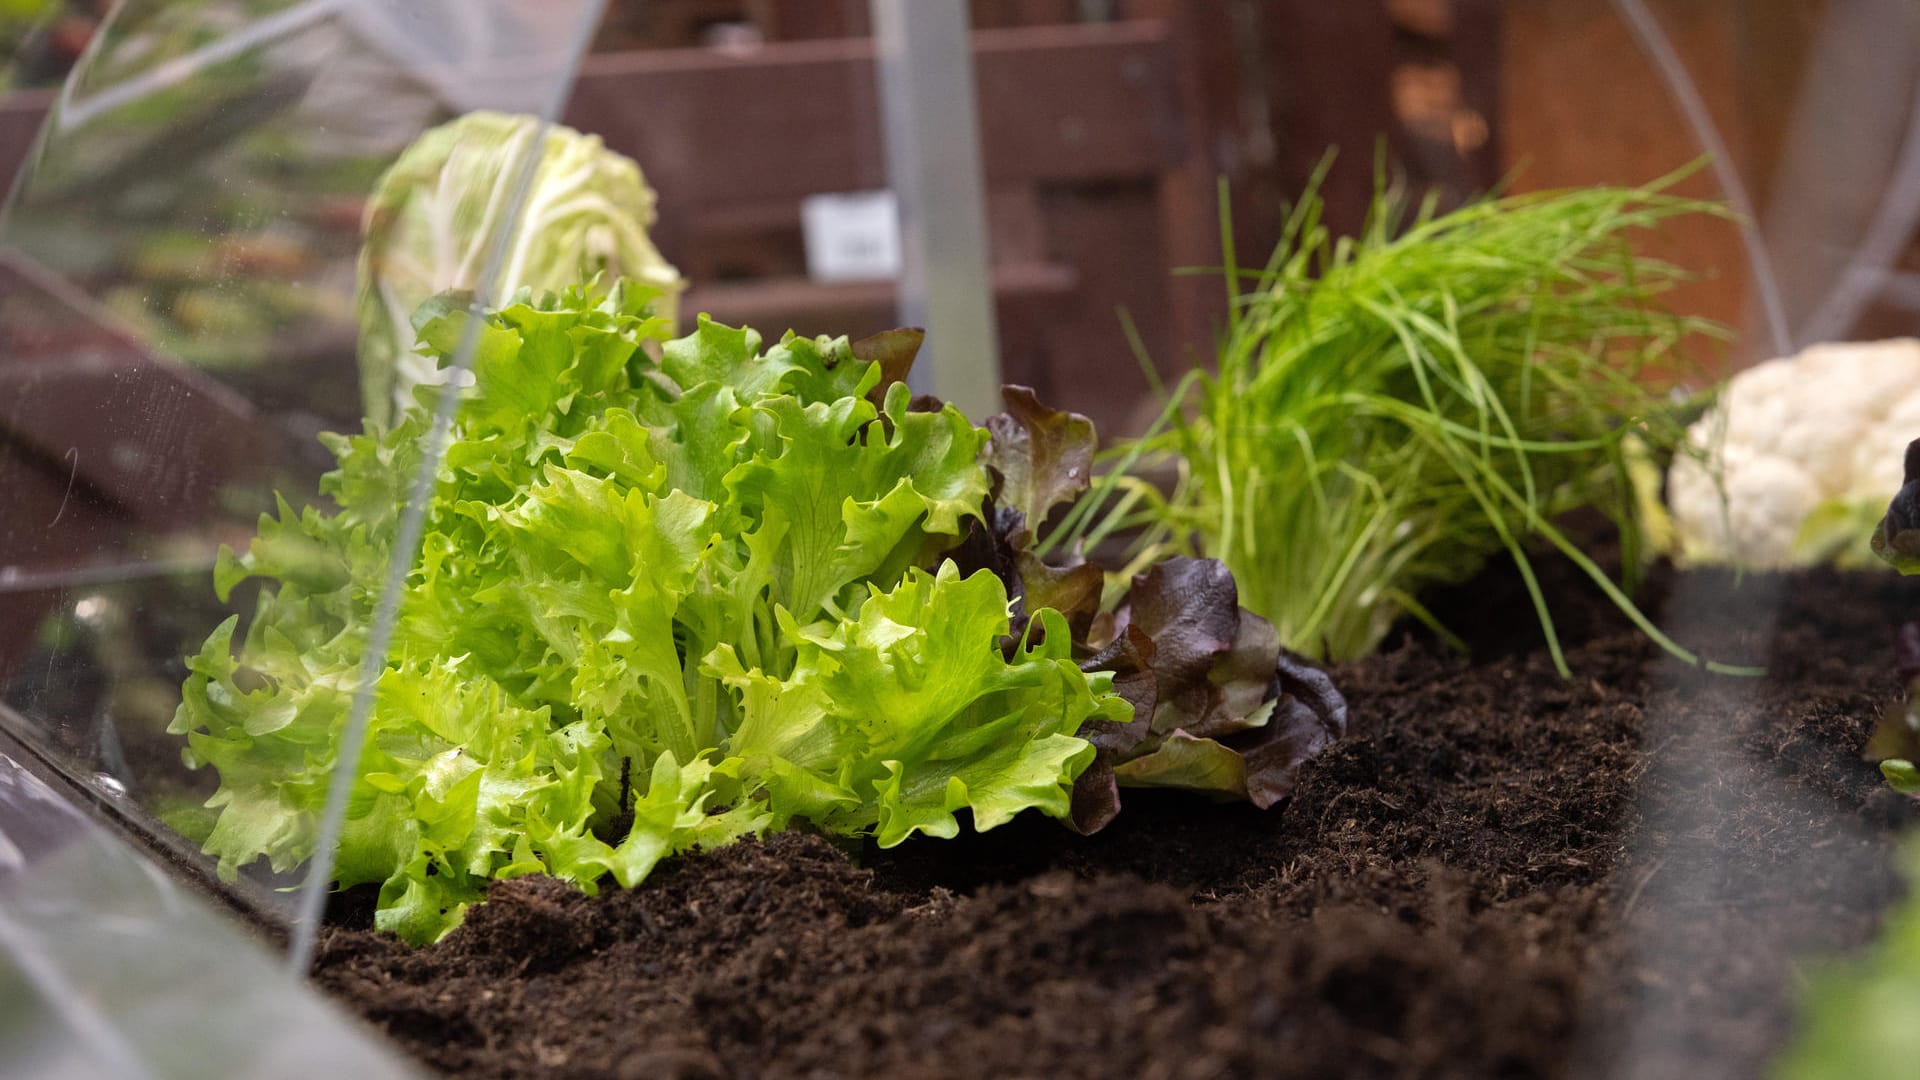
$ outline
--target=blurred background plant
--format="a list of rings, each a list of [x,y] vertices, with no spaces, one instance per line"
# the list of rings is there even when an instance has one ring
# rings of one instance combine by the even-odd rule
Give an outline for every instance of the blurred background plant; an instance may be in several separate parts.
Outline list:
[[[110,5],[106,0],[0,0],[0,57],[11,57],[11,62],[0,68],[0,90],[57,84],[77,60]]]

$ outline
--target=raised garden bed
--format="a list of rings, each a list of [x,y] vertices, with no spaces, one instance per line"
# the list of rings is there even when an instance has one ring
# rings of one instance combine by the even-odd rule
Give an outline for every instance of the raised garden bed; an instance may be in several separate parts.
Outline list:
[[[419,951],[361,928],[343,903],[315,964],[318,981],[435,1068],[472,1076],[797,1077],[1046,1077],[1756,1075],[1789,1035],[1804,962],[1867,942],[1902,886],[1886,859],[1894,832],[1917,815],[1859,755],[1878,709],[1895,694],[1892,627],[1920,607],[1920,588],[1887,574],[1808,573],[1785,578],[1664,575],[1655,596],[1682,596],[1717,655],[1766,657],[1763,681],[1699,675],[1668,660],[1564,566],[1548,576],[1575,678],[1556,676],[1510,573],[1495,569],[1442,608],[1478,651],[1471,663],[1416,635],[1334,673],[1352,703],[1353,736],[1308,768],[1290,805],[1274,811],[1132,795],[1112,828],[1085,840],[1046,820],[1021,820],[994,833],[847,856],[821,840],[794,834],[669,863],[641,887],[591,900],[547,878],[506,882],[447,940]]]

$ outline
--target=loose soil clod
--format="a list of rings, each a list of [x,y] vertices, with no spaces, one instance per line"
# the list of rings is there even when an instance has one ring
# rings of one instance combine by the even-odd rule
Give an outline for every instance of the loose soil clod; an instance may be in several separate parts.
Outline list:
[[[1868,942],[1901,887],[1886,861],[1892,835],[1917,816],[1858,755],[1879,708],[1896,692],[1892,630],[1920,608],[1920,588],[1889,575],[1804,574],[1785,579],[1678,576],[1662,588],[1691,605],[1692,644],[1724,657],[1764,656],[1773,672],[1763,681],[1708,677],[1677,667],[1564,571],[1549,583],[1576,678],[1557,678],[1523,604],[1500,602],[1512,580],[1496,571],[1455,599],[1452,620],[1480,650],[1472,663],[1419,638],[1335,673],[1352,706],[1352,737],[1306,769],[1290,806],[1270,812],[1132,792],[1117,823],[1091,839],[1025,819],[989,835],[864,853],[858,866],[821,839],[792,834],[666,865],[643,888],[589,899],[545,878],[504,882],[448,940],[423,951],[344,925],[327,932],[315,970],[322,984],[437,1069],[473,1076],[796,1077],[1494,1077],[1756,1075],[1790,1030],[1797,967],[1808,958]]]

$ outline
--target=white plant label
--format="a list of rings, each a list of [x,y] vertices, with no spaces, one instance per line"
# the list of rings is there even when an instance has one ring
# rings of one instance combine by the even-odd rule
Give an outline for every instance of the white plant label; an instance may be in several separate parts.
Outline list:
[[[820,194],[806,197],[802,202],[802,226],[809,276],[818,282],[835,282],[884,280],[897,277],[901,268],[901,240],[897,202],[891,191]]]

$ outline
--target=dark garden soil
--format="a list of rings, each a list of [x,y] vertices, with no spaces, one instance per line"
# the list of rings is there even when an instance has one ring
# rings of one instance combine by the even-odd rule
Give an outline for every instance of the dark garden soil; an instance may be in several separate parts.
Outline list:
[[[1711,655],[1769,664],[1765,680],[1702,675],[1669,660],[1563,569],[1551,581],[1575,678],[1558,678],[1510,573],[1492,572],[1444,606],[1478,651],[1471,663],[1415,636],[1336,674],[1352,705],[1353,737],[1308,768],[1291,804],[1271,812],[1130,793],[1119,821],[1091,840],[1024,819],[986,836],[848,856],[821,840],[792,834],[666,865],[644,888],[590,900],[545,878],[506,882],[442,945],[417,951],[361,929],[329,930],[316,967],[322,984],[435,1068],[474,1076],[755,1077],[1670,1077],[1758,1075],[1786,1036],[1809,959],[1867,942],[1902,885],[1887,866],[1892,834],[1917,816],[1858,755],[1878,710],[1893,696],[1892,626],[1920,606],[1920,592],[1888,574],[1729,578],[1681,574],[1657,585],[1665,620]]]

